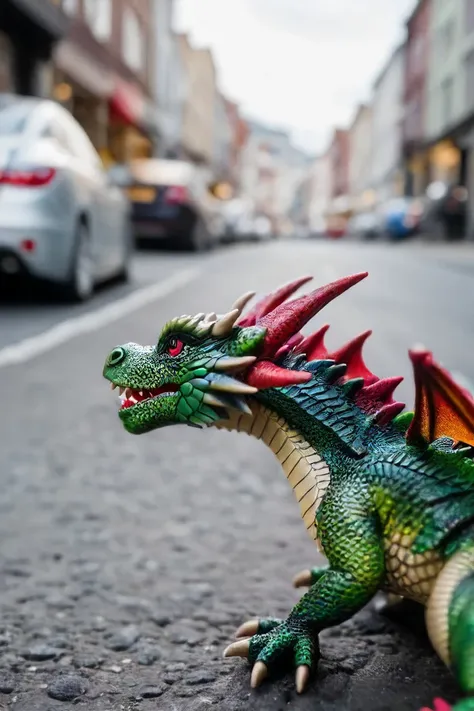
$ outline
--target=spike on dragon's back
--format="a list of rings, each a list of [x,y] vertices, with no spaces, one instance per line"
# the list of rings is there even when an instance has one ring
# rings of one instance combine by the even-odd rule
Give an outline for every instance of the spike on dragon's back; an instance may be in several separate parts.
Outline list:
[[[149,347],[131,343],[115,347],[107,357],[103,374],[121,394],[120,420],[129,433],[140,434],[171,425],[209,426],[244,432],[262,440],[276,455],[294,492],[305,528],[327,559],[328,565],[306,570],[296,576],[294,585],[310,588],[286,619],[262,618],[244,623],[224,655],[247,657],[253,664],[251,686],[257,687],[272,670],[278,658],[288,651],[295,664],[297,691],[304,690],[316,663],[319,631],[344,621],[366,605],[379,590],[425,604],[428,633],[436,652],[455,674],[463,694],[474,695],[474,400],[425,349],[411,350],[416,392],[414,412],[407,412],[392,396],[402,378],[377,378],[365,364],[362,349],[370,330],[330,354],[323,343],[328,325],[307,336],[301,330],[325,305],[367,276],[367,272],[346,277],[289,301],[310,276],[285,285],[242,314],[255,292],[245,293],[224,316],[202,313],[174,318],[163,327],[157,343]],[[463,711],[468,700],[453,709]]]

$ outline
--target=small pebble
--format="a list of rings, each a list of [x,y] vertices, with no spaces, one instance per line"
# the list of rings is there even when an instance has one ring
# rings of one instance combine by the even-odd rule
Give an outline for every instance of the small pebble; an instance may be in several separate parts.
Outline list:
[[[137,627],[133,625],[131,625],[121,629],[116,633],[112,635],[108,641],[108,647],[115,651],[126,651],[139,639],[140,633]]]
[[[165,627],[171,624],[172,620],[169,616],[165,615],[156,614],[151,616],[151,620],[158,626],[161,627]]]
[[[186,685],[196,685],[210,683],[215,681],[217,677],[213,672],[202,670],[203,671],[196,672],[189,674],[185,680]]]
[[[139,692],[139,697],[146,699],[157,698],[161,696],[167,688],[164,686],[155,686],[153,687],[147,687],[143,689]]]
[[[61,651],[57,648],[47,645],[43,644],[39,644],[29,648],[23,655],[24,658],[31,661],[45,661],[56,658],[61,655]]]
[[[47,692],[51,698],[61,701],[70,701],[84,694],[87,689],[85,682],[81,677],[74,675],[64,675],[56,678],[50,685]]]
[[[157,647],[147,647],[140,650],[137,659],[138,664],[145,666],[151,666],[156,660],[161,658],[162,656],[161,650]]]
[[[6,676],[0,676],[0,693],[5,694],[9,694],[13,692],[14,690],[14,685],[13,678]]]
[[[118,674],[122,672],[122,668],[120,666],[116,665],[113,665],[109,667],[108,666],[107,670],[112,672]]]

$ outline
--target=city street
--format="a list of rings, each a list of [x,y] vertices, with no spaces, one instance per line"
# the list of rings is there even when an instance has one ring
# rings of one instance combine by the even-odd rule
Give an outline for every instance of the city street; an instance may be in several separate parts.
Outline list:
[[[367,269],[370,277],[328,306],[310,326],[331,323],[326,343],[334,349],[366,329],[374,330],[366,346],[366,363],[380,376],[405,375],[397,397],[413,407],[413,383],[408,348],[421,342],[451,371],[474,381],[474,257],[466,247],[289,241],[230,247],[205,255],[176,255],[158,252],[138,252],[130,285],[103,288],[89,304],[78,307],[23,301],[0,303],[0,355],[2,494],[0,501],[0,708],[22,711],[53,711],[74,700],[89,711],[128,709],[175,711],[281,711],[285,710],[418,711],[439,696],[454,702],[457,688],[419,630],[420,616],[402,625],[368,609],[349,622],[322,635],[320,666],[306,695],[296,696],[293,672],[265,683],[258,691],[250,691],[250,668],[240,659],[222,659],[222,653],[242,621],[257,615],[285,617],[303,592],[291,588],[294,574],[319,562],[317,550],[307,536],[291,490],[271,451],[244,435],[175,427],[134,438],[123,430],[117,416],[118,400],[102,377],[104,358],[115,345],[125,342],[154,343],[167,318],[185,313],[223,311],[243,292],[255,289],[259,295],[301,275],[313,274],[315,286]]]

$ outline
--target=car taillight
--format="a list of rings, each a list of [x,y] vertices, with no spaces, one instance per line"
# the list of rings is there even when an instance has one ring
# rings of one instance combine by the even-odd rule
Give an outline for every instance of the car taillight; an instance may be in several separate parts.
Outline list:
[[[164,199],[167,204],[181,204],[187,202],[188,198],[188,192],[185,186],[175,186],[167,188]]]
[[[15,169],[0,170],[0,184],[6,185],[30,187],[40,187],[49,184],[54,178],[56,174],[56,170],[51,168],[36,168],[31,170],[25,169],[13,170]]]

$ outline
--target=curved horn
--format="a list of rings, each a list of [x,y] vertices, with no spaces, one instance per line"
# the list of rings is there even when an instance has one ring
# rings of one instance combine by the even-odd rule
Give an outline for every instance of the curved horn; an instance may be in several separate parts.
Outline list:
[[[231,309],[232,310],[237,308],[241,314],[247,304],[256,294],[256,292],[246,292],[238,298],[232,306]]]
[[[236,321],[240,314],[239,309],[234,309],[221,317],[217,320],[213,326],[212,331],[213,336],[223,337],[229,335]]]

